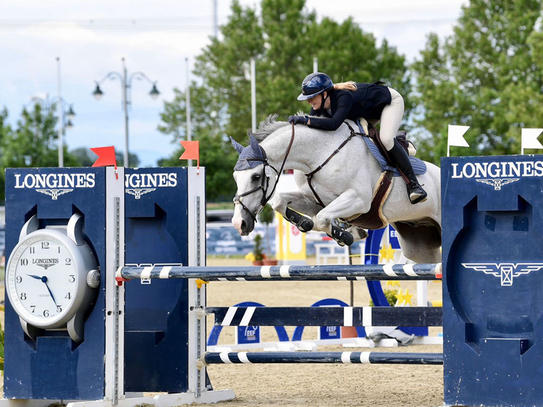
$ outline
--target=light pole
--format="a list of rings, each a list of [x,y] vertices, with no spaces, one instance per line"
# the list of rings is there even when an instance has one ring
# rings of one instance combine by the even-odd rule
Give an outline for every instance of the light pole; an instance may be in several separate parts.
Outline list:
[[[30,102],[27,105],[31,103],[36,104],[41,104],[42,108],[46,115],[53,109],[55,104],[57,104],[58,112],[58,120],[59,124],[58,133],[58,167],[60,168],[64,166],[63,151],[64,144],[63,139],[66,129],[72,129],[73,125],[72,121],[76,115],[73,109],[73,105],[66,102],[65,100],[58,96],[51,98],[46,94],[44,98],[37,96],[32,97]]]
[[[132,80],[135,78],[139,80],[145,79],[148,82],[152,84],[152,88],[149,94],[153,99],[157,99],[160,94],[156,86],[156,81],[153,81],[147,77],[143,72],[135,72],[128,76],[125,62],[125,58],[122,58],[123,71],[121,73],[113,71],[108,73],[101,81],[95,81],[96,85],[93,95],[99,101],[104,94],[100,88],[100,84],[109,79],[113,80],[118,78],[121,82],[123,94],[122,98],[125,121],[125,139],[124,162],[125,167],[129,167],[129,126],[128,105],[131,103],[129,99],[129,89],[131,89]]]

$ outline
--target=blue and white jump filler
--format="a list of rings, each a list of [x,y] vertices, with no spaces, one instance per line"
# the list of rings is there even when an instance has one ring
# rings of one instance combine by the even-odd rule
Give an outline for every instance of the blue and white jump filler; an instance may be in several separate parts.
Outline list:
[[[519,156],[442,158],[443,268],[443,303],[445,404],[450,405],[505,406],[528,406],[543,405],[543,387],[541,383],[543,352],[543,302],[540,297],[543,284],[543,156]]]

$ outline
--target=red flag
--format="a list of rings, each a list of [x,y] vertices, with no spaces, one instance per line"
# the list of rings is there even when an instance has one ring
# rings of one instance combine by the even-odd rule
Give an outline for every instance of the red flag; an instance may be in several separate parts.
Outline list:
[[[197,160],[197,167],[199,167],[199,141],[180,141],[181,145],[185,148],[185,150],[179,159],[184,159],[189,160],[193,159]]]
[[[117,165],[116,160],[114,146],[110,146],[108,147],[104,147],[90,148],[91,152],[92,151],[99,156],[92,166],[93,167],[97,167],[113,165],[115,166],[115,169],[117,169]]]

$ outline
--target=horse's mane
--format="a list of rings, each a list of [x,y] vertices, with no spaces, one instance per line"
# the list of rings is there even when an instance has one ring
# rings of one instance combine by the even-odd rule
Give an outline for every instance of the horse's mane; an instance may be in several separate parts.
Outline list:
[[[268,116],[265,120],[260,123],[258,128],[253,135],[259,143],[263,141],[267,137],[274,132],[280,128],[287,126],[290,123],[282,121],[277,121],[278,114],[273,114]]]

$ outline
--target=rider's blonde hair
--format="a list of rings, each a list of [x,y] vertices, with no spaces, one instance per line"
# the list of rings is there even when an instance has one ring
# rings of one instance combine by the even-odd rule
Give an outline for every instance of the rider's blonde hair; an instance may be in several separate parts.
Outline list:
[[[337,90],[346,90],[355,91],[357,90],[357,86],[355,82],[353,81],[349,81],[347,82],[337,83],[332,87]]]

